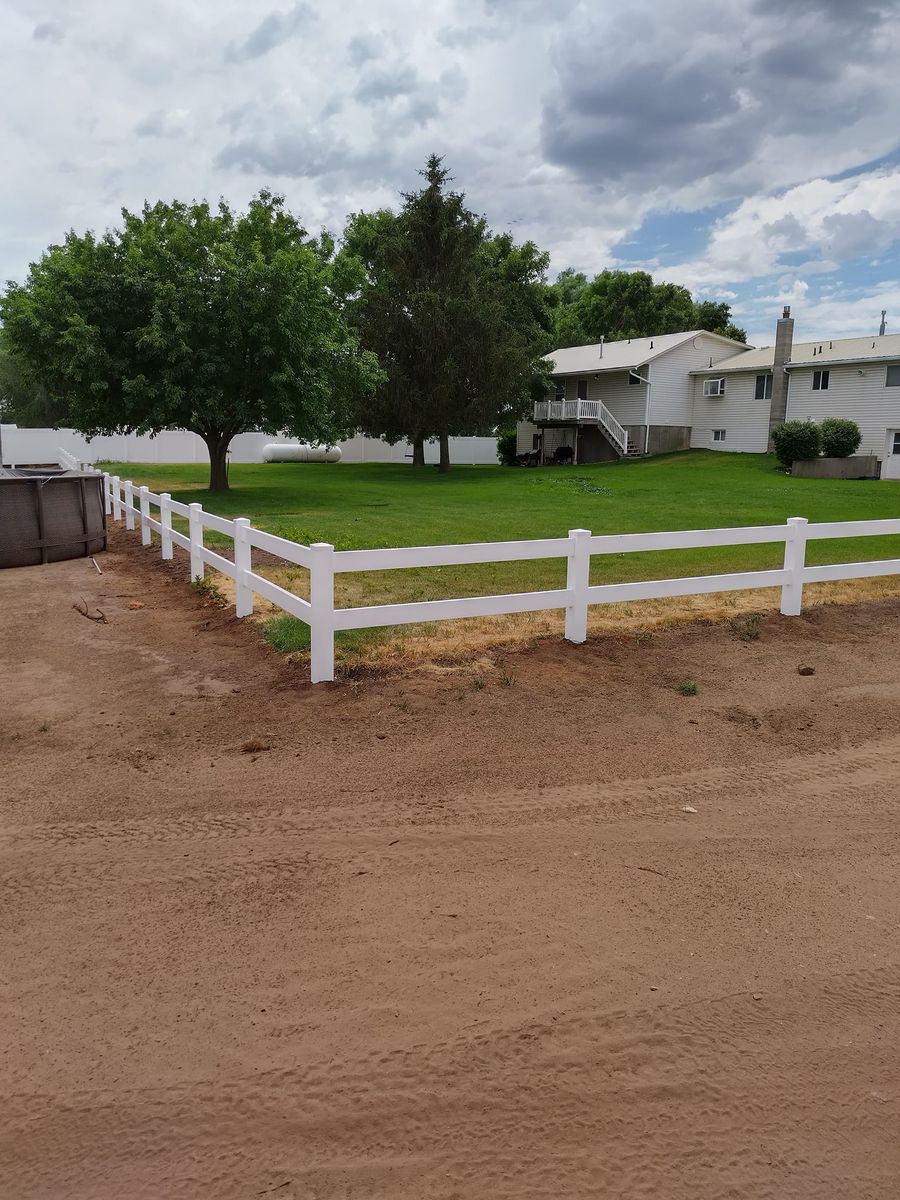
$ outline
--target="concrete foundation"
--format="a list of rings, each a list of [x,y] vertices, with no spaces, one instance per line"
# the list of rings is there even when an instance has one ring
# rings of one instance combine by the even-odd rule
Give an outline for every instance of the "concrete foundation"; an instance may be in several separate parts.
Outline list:
[[[857,479],[877,479],[880,475],[880,464],[876,455],[858,455],[842,458],[824,457],[808,460],[800,460],[793,463],[791,472],[793,476],[807,478],[842,479],[850,480]]]

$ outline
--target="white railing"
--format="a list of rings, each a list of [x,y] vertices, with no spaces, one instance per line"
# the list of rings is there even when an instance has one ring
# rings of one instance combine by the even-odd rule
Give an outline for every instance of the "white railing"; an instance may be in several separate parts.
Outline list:
[[[606,406],[601,403],[598,418],[598,423],[619,448],[624,455],[627,451],[628,447],[628,435],[627,431]]]
[[[63,469],[82,472],[93,472],[95,469],[92,464],[80,461],[74,456],[60,447],[58,451],[58,460],[59,464]]]
[[[256,594],[310,625],[312,683],[333,680],[335,631],[473,617],[559,609],[565,610],[565,638],[574,644],[586,641],[588,608],[593,604],[771,587],[781,588],[780,612],[787,616],[800,615],[805,583],[900,574],[900,558],[806,567],[804,551],[809,540],[900,534],[900,519],[812,523],[798,516],[781,525],[595,536],[585,529],[571,529],[566,537],[504,542],[338,551],[328,542],[306,546],[254,528],[246,517],[228,520],[203,510],[199,503],[187,505],[104,473],[106,513],[133,530],[138,519],[144,546],[159,534],[163,559],[172,559],[175,545],[190,555],[190,580],[202,578],[207,564],[235,581],[237,617],[251,616]],[[344,608],[334,608],[335,574],[550,558],[567,559],[566,587],[539,591]],[[596,555],[784,542],[782,568],[591,586],[589,580],[591,556]],[[253,571],[252,550],[259,549],[310,570],[309,602]],[[211,529],[233,540],[233,560],[204,546],[204,529]],[[188,533],[173,529],[172,515],[188,519]]]
[[[578,400],[547,400],[534,402],[534,420],[573,420],[577,422],[596,423],[603,429],[623,454],[628,450],[628,432],[601,400]]]

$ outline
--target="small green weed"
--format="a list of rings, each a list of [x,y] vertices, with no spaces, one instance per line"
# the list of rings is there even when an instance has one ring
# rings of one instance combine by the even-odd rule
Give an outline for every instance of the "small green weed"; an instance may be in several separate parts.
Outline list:
[[[677,690],[682,696],[694,696],[698,694],[698,686],[693,680],[684,680],[678,685]]]
[[[227,597],[212,577],[198,577],[192,581],[191,585],[196,594],[204,601],[223,608],[228,602]]]
[[[750,613],[745,615],[733,617],[729,621],[729,625],[733,633],[741,640],[750,641],[759,640],[761,627],[764,618],[762,613]]]
[[[474,690],[479,691],[485,688],[486,682],[483,676],[477,675],[472,678],[472,686]]]

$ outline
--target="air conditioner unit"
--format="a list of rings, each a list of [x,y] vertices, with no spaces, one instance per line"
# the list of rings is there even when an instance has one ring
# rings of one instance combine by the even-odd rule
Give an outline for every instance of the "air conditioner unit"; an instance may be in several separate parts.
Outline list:
[[[726,381],[724,377],[714,379],[709,379],[704,382],[703,389],[703,393],[704,397],[719,397],[725,395],[726,385]]]

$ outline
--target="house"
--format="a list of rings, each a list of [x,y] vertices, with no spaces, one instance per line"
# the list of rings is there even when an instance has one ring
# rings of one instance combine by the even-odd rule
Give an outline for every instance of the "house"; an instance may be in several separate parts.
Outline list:
[[[571,447],[577,462],[590,463],[688,448],[692,442],[694,382],[690,372],[733,357],[744,344],[716,334],[699,330],[554,350],[546,359],[553,362],[554,392],[535,404],[532,421],[518,424],[518,453],[541,452],[544,461],[549,461],[560,447]]]
[[[793,343],[793,323],[788,306],[777,324],[774,345],[757,349],[702,330],[558,350],[547,356],[553,363],[554,394],[535,404],[533,420],[518,425],[519,453],[540,449],[545,462],[552,458],[558,446],[571,446],[577,462],[594,462],[693,447],[754,453],[767,451],[771,427],[787,419],[820,421],[836,415],[857,421],[863,436],[860,453],[875,455],[882,463],[882,477],[900,478],[900,334]]]

